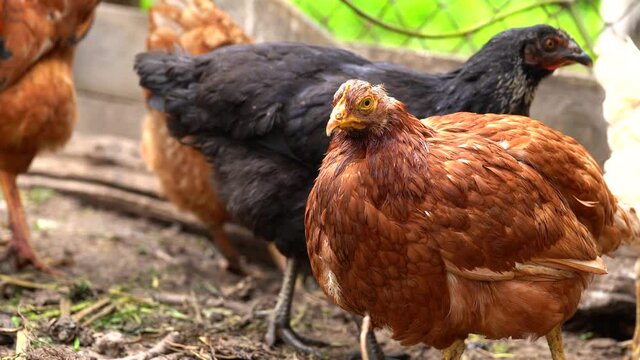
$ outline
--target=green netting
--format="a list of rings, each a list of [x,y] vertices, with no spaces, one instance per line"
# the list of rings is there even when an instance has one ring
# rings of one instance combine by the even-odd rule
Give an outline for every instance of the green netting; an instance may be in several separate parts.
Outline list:
[[[345,0],[290,0],[308,15],[327,28],[340,40],[351,41],[428,50],[433,52],[469,55],[479,49],[491,36],[507,28],[545,23],[565,29],[586,49],[592,53],[592,41],[603,29],[604,23],[599,15],[600,0],[415,0],[347,0],[355,7],[378,22],[384,23],[403,30],[436,35],[448,34],[455,35],[444,39],[421,38],[400,32],[388,30],[358,14],[345,4]]]

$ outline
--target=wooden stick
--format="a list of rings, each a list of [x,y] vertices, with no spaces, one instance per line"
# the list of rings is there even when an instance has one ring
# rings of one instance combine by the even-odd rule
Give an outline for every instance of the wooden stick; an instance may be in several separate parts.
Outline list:
[[[18,332],[22,330],[22,328],[4,328],[0,327],[0,334],[5,335],[14,335],[18,333]]]
[[[116,309],[116,305],[115,304],[111,304],[89,318],[81,324],[83,327],[87,327],[93,323],[95,321],[104,316],[108,315]]]
[[[203,317],[202,319],[201,309],[196,295],[194,291],[192,290],[191,289],[190,300],[191,304],[195,313],[195,321],[198,325],[199,324],[203,323]]]
[[[110,303],[110,298],[106,297],[97,301],[90,306],[78,312],[72,316],[73,319],[78,322],[88,315],[101,308]]]
[[[155,358],[173,351],[171,348],[171,344],[178,343],[179,337],[179,333],[175,331],[168,334],[159,342],[151,348],[141,353],[114,360],[147,360]]]
[[[54,289],[58,286],[55,284],[42,284],[29,281],[13,277],[8,275],[0,274],[0,282],[2,282],[21,287],[25,288],[36,289]]]
[[[36,175],[22,176],[19,182],[21,186],[30,187],[47,187],[62,193],[77,197],[97,205],[107,207],[115,211],[119,211],[167,223],[173,223],[178,222],[193,232],[207,234],[206,230],[193,216],[180,212],[171,204],[165,201],[100,184],[87,183],[79,180],[50,178]]]
[[[59,308],[60,306],[60,318],[66,318],[70,317],[71,313],[71,303],[69,299],[65,297],[62,297],[60,301]]]
[[[30,343],[28,333],[26,329],[21,329],[23,330],[18,331],[16,337],[16,344],[15,351],[16,355],[22,354],[26,354],[28,350]]]

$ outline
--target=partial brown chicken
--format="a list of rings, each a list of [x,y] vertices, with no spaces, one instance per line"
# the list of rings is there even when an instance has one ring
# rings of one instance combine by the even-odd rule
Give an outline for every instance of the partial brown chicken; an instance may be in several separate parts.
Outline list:
[[[470,332],[493,338],[526,338],[546,336],[554,359],[564,359],[560,326],[575,312],[582,292],[592,275],[607,273],[600,255],[616,248],[621,242],[634,240],[640,233],[636,211],[619,206],[609,191],[594,160],[574,140],[534,120],[520,116],[459,113],[427,119],[422,122],[406,112],[404,104],[388,96],[383,87],[352,79],[341,86],[334,98],[334,108],[327,126],[327,134],[335,133],[308,201],[305,222],[308,249],[314,275],[329,298],[349,312],[369,316],[374,327],[388,326],[396,339],[407,345],[423,342],[444,350],[444,359],[459,359],[464,351],[464,340]]]
[[[9,244],[9,255],[14,255],[18,266],[31,265],[41,270],[49,269],[38,257],[30,242],[30,232],[17,187],[16,179],[19,174],[26,172],[35,156],[41,151],[58,149],[70,138],[76,118],[76,99],[72,76],[72,65],[75,47],[86,34],[91,26],[98,0],[69,1],[59,0],[5,0],[0,3],[0,181],[9,213],[12,238]]]
[[[212,170],[201,153],[188,146],[183,145],[169,135],[164,114],[149,107],[149,112],[144,121],[142,144],[142,152],[145,162],[158,178],[164,193],[169,200],[178,207],[191,212],[208,227],[220,250],[228,262],[228,269],[235,272],[241,271],[239,255],[223,230],[223,226],[229,219],[225,207],[219,200],[212,182]],[[149,36],[147,40],[147,49],[172,52],[177,49],[196,55],[205,53],[222,46],[239,43],[250,43],[251,39],[223,12],[209,0],[160,0],[149,11]]]

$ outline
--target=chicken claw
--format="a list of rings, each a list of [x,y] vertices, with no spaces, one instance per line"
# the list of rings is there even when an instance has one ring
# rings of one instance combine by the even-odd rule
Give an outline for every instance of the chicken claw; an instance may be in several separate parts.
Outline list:
[[[291,327],[290,322],[290,315],[296,279],[298,274],[299,268],[298,260],[292,258],[287,259],[282,285],[276,305],[269,317],[268,328],[265,339],[269,346],[275,345],[279,340],[289,345],[302,352],[315,355],[320,357],[320,352],[311,346],[323,347],[328,344],[317,340],[306,339],[297,334]]]

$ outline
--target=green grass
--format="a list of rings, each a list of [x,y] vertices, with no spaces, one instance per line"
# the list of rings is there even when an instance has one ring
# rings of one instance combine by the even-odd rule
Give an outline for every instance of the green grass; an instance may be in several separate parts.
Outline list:
[[[563,28],[569,33],[586,49],[590,50],[589,39],[593,39],[603,26],[597,11],[601,0],[578,0],[572,5],[575,16],[566,8],[556,4],[538,6],[483,27],[473,34],[444,39],[420,39],[388,30],[372,24],[360,17],[340,0],[289,0],[309,16],[328,29],[340,40],[428,50],[433,52],[469,55],[476,51],[493,35],[507,28],[527,26],[544,23]],[[383,22],[401,28],[431,34],[453,33],[472,28],[490,21],[493,16],[508,13],[549,0],[520,0],[516,1],[500,0],[395,0],[351,0],[353,4],[371,16]],[[583,35],[580,26],[586,31]]]
[[[49,188],[38,187],[34,187],[26,192],[26,200],[29,202],[34,204],[38,206],[43,204],[56,195],[55,191]]]

